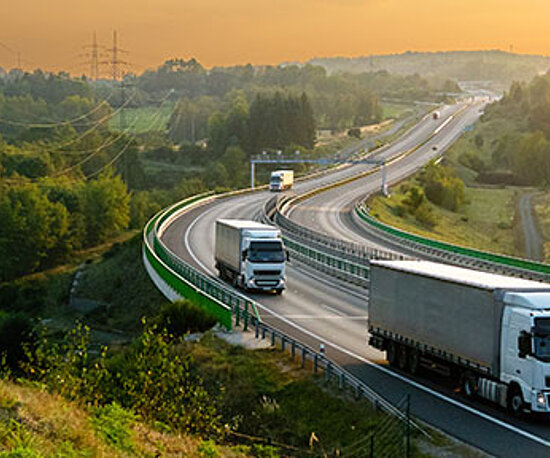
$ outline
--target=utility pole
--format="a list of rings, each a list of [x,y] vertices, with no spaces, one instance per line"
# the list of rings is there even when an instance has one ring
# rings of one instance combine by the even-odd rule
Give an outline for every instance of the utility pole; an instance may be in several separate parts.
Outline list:
[[[87,58],[85,64],[90,65],[89,79],[95,81],[99,80],[99,65],[100,49],[105,49],[101,46],[97,44],[96,32],[94,30],[93,34],[92,43],[87,45],[83,46],[83,48],[91,50],[82,56]]]

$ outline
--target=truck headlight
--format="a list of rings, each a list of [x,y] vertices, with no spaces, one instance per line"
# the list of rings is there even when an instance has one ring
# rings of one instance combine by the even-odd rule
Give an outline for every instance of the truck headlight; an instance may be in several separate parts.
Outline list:
[[[545,407],[546,405],[546,398],[542,392],[538,392],[536,396],[536,401],[538,406],[541,407]]]

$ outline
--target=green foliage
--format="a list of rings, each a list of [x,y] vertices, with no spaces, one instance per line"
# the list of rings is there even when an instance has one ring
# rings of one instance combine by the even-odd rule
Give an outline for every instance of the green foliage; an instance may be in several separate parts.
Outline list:
[[[38,186],[29,184],[25,186],[4,189],[0,189],[0,219],[3,223],[0,227],[0,255],[2,259],[0,266],[0,281],[4,281],[34,270],[47,264],[57,258],[61,257],[69,251],[68,242],[70,237],[69,226],[69,214],[66,208],[60,203],[52,203]]]
[[[459,178],[455,177],[451,169],[434,163],[431,163],[423,169],[421,174],[419,180],[423,187],[426,197],[435,204],[452,211],[457,211],[464,200],[464,183]]]
[[[86,236],[87,245],[91,245],[106,241],[110,237],[128,227],[130,219],[130,200],[126,190],[126,186],[119,176],[114,176],[110,173],[104,173],[96,180],[90,181],[87,185],[83,187],[80,196],[80,203],[82,212],[85,218]]]
[[[159,329],[166,329],[169,335],[177,337],[181,337],[187,333],[203,332],[213,327],[216,323],[215,317],[211,316],[202,308],[186,300],[173,303],[166,303],[162,305],[155,319],[155,322]]]
[[[421,187],[416,186],[412,186],[407,190],[406,195],[407,197],[403,200],[403,204],[407,206],[412,214],[418,209],[418,207],[425,201],[425,196],[424,192]]]
[[[112,403],[104,406],[93,408],[92,413],[93,415],[91,419],[94,430],[111,446],[123,452],[130,453],[134,453],[134,434],[131,428],[136,421],[137,417],[130,412],[124,409],[116,403]]]
[[[82,399],[94,406],[108,405],[115,402],[150,422],[161,422],[177,430],[199,433],[207,436],[221,434],[219,418],[210,395],[205,391],[201,378],[196,374],[191,357],[179,353],[177,343],[170,340],[166,331],[160,331],[153,327],[147,327],[128,349],[112,356],[103,347],[97,356],[90,352],[90,333],[88,328],[80,324],[67,335],[62,343],[51,342],[43,335],[34,349],[27,349],[27,361],[22,365],[29,379],[43,383],[50,389],[69,399]]]
[[[220,456],[218,448],[216,446],[215,442],[211,440],[206,440],[208,441],[204,441],[199,445],[198,450],[199,453],[201,458],[215,458]]]
[[[188,356],[179,353],[175,344],[170,342],[167,332],[148,327],[134,343],[130,349],[112,360],[110,365],[112,371],[116,371],[116,383],[111,386],[111,397],[125,407],[130,408],[142,417],[161,422],[176,429],[209,435],[220,433],[217,414],[211,398],[202,385],[202,381],[195,372],[192,359]]]
[[[431,230],[435,226],[437,222],[437,218],[428,204],[424,202],[415,209],[414,214],[417,221],[424,225]]]
[[[486,168],[484,161],[481,158],[479,154],[474,151],[467,151],[460,155],[458,161],[463,165],[479,173],[483,172]]]

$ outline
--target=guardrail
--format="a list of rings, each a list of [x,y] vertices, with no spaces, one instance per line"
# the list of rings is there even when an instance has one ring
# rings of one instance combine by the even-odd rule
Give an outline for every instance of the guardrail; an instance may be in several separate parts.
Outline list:
[[[207,195],[201,195],[180,202],[158,213],[145,226],[143,242],[143,259],[149,274],[156,285],[167,298],[173,301],[184,298],[191,300],[212,314],[226,329],[232,329],[232,321],[236,308],[243,309],[245,314],[250,314],[259,319],[259,315],[255,303],[249,299],[218,280],[198,271],[171,252],[160,238],[164,229],[170,222],[184,211],[188,211],[192,206],[203,204],[218,197]]]
[[[363,203],[355,207],[356,215],[379,237],[404,247],[415,252],[452,263],[498,273],[546,282],[550,281],[550,265],[513,257],[486,252],[435,240],[392,227],[377,220],[369,214]]]
[[[304,238],[289,230],[278,223],[286,247],[291,254],[292,259],[311,266],[317,270],[325,273],[349,283],[363,287],[367,287],[369,283],[369,272],[368,263],[363,259],[352,258],[335,251],[328,253],[326,247],[321,244],[315,245],[312,238],[304,240]],[[267,201],[257,219],[267,224],[274,224],[274,216],[278,214],[278,199],[275,197]]]
[[[323,372],[325,383],[336,383],[339,389],[343,391],[348,391],[358,399],[365,399],[378,409],[392,416],[406,426],[406,430],[411,428],[430,438],[426,430],[420,425],[412,420],[409,414],[389,402],[379,395],[367,385],[341,366],[333,362],[321,353],[282,332],[274,327],[260,320],[237,307],[235,310],[236,318],[235,326],[242,325],[244,329],[252,330],[256,339],[269,339],[271,346],[279,349],[290,354],[292,358],[299,358],[302,368],[310,368],[317,375]],[[402,437],[404,441],[402,445],[406,446],[406,437]]]
[[[269,338],[272,346],[289,352],[293,358],[300,357],[302,367],[310,367],[316,375],[322,371],[326,383],[337,383],[338,389],[350,391],[359,399],[366,399],[378,409],[388,414],[393,420],[385,419],[383,430],[377,429],[366,436],[372,450],[378,450],[382,454],[391,449],[394,455],[408,455],[410,430],[414,429],[429,437],[425,429],[411,419],[409,413],[393,405],[352,374],[317,351],[261,320],[256,303],[221,282],[206,275],[191,266],[171,252],[161,239],[162,233],[170,223],[184,212],[213,200],[241,193],[237,192],[218,196],[209,194],[197,196],[184,200],[158,213],[146,225],[143,232],[143,260],[150,277],[163,294],[172,301],[187,298],[214,315],[223,327],[229,330],[240,326],[244,331],[252,330],[256,338],[261,339]],[[392,438],[388,441],[387,432],[390,425],[394,432]]]

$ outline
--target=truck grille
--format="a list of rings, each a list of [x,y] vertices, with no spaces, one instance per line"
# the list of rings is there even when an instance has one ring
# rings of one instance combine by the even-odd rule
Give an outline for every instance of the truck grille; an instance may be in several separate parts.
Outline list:
[[[281,272],[280,270],[254,270],[254,272],[253,272],[255,276],[279,276]]]
[[[255,280],[254,283],[259,287],[275,287],[278,285],[279,281],[277,280]]]

